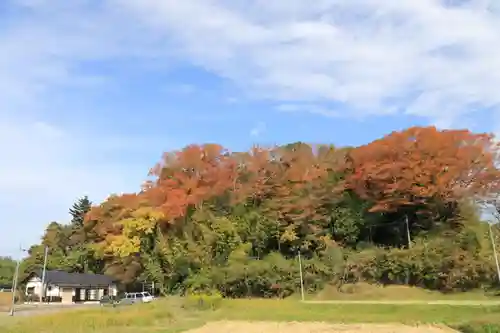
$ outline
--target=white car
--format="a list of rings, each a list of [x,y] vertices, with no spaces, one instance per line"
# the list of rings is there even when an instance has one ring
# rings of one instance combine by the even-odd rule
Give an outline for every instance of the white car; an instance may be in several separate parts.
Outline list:
[[[154,297],[148,292],[136,292],[132,293],[125,293],[125,296],[120,303],[128,304],[141,303],[149,303],[153,301]]]

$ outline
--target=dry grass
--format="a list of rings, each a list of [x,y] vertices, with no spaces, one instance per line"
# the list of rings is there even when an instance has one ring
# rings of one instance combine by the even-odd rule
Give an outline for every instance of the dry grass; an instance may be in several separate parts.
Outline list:
[[[11,306],[12,297],[12,293],[10,292],[0,292],[0,312],[5,311],[9,311]]]
[[[397,324],[333,324],[313,322],[309,323],[293,322],[253,322],[231,321],[222,321],[220,322],[211,322],[199,328],[187,331],[186,333],[211,333],[215,332],[222,333],[298,333],[309,333],[313,332],[318,333],[408,333],[439,333],[454,332],[452,329],[428,325],[420,326],[412,326]]]
[[[142,304],[135,306],[125,306],[117,308],[112,307],[70,310],[66,310],[56,313],[41,314],[33,316],[9,318],[1,318],[5,324],[1,331],[3,333],[65,333],[69,332],[74,333],[86,333],[103,332],[101,333],[150,332],[165,331],[165,329],[173,325],[175,321],[174,316],[171,311],[171,306],[166,306],[165,302],[159,302],[152,304]]]
[[[446,294],[440,292],[427,290],[421,288],[406,286],[402,286],[392,285],[386,286],[364,283],[359,283],[355,284],[348,284],[344,285],[339,289],[335,286],[328,286],[323,290],[314,296],[310,297],[311,300],[399,300],[485,300],[492,299],[493,296],[486,294],[482,291],[469,292]]]
[[[169,298],[149,304],[143,304],[113,308],[98,308],[75,310],[66,310],[61,312],[27,317],[0,317],[0,332],[5,333],[153,333],[175,333],[202,326],[207,323],[213,322],[204,328],[212,330],[191,332],[229,332],[225,328],[243,322],[254,321],[258,322],[256,327],[245,326],[253,333],[263,332],[278,333],[282,331],[272,331],[271,327],[281,327],[293,333],[309,332],[313,329],[325,333],[343,330],[344,333],[351,331],[383,333],[382,328],[405,332],[421,332],[414,329],[416,325],[446,324],[459,325],[473,321],[497,323],[500,313],[500,307],[492,306],[405,305],[327,304],[308,304],[290,300],[223,300],[220,310],[212,311],[204,311],[188,310],[183,307],[185,300],[178,298]],[[241,333],[249,332],[234,326],[230,332]],[[344,325],[327,325],[326,323],[362,324],[362,326]],[[402,323],[410,326],[392,325],[367,325],[371,324]],[[297,322],[312,322],[310,328]],[[433,328],[435,333],[446,331]],[[359,327],[365,327],[365,331],[358,331]],[[425,332],[432,332],[428,325]],[[286,326],[283,322],[291,322],[290,326]],[[290,330],[294,326],[298,330]]]

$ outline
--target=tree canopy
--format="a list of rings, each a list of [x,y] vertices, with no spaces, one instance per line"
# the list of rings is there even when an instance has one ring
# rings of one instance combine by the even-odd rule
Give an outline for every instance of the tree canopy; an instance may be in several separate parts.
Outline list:
[[[136,193],[112,196],[93,207],[86,196],[71,208],[72,224],[51,223],[47,229],[42,243],[50,246],[50,267],[79,271],[103,272],[114,276],[126,284],[145,279],[156,282],[164,293],[182,293],[190,290],[217,289],[226,296],[287,296],[298,287],[298,267],[296,256],[299,251],[303,254],[306,285],[311,290],[319,288],[325,283],[363,280],[384,283],[404,283],[439,290],[461,290],[495,284],[490,248],[481,240],[484,236],[476,200],[498,193],[500,173],[497,167],[498,146],[492,135],[475,133],[465,130],[439,130],[433,127],[413,127],[384,137],[359,147],[338,148],[332,145],[312,145],[301,142],[268,148],[256,146],[246,152],[232,152],[217,144],[191,145],[177,151],[165,153],[161,161],[150,170],[151,179]],[[40,246],[33,246],[24,266],[27,272],[40,264]]]
[[[12,284],[14,273],[15,273],[16,263],[12,258],[8,257],[0,257],[0,288],[3,286],[11,286]]]

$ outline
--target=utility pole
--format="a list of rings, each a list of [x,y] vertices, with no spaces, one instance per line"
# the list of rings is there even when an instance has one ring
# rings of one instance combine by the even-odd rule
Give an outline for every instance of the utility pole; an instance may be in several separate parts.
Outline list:
[[[48,246],[45,246],[44,251],[44,259],[42,275],[41,288],[39,303],[40,305],[42,302],[43,298],[45,295],[45,280],[46,270],[48,255]]]
[[[493,232],[492,228],[491,223],[488,223],[489,227],[489,231],[491,243],[493,251],[495,261],[497,270],[497,276],[500,283],[500,266],[496,248],[495,240],[494,239]]]
[[[15,299],[17,288],[18,283],[20,266],[21,262],[21,258],[19,258],[16,263],[16,267],[13,279],[12,286],[12,296],[11,305],[10,316],[14,316],[15,312]],[[27,251],[26,250],[22,248],[22,246],[19,247],[21,253],[25,251]]]
[[[298,254],[299,265],[300,277],[300,281],[301,295],[301,299],[303,303],[305,299],[304,291],[304,287],[303,276],[302,267],[301,254],[299,249]]]
[[[15,310],[15,300],[17,288],[19,274],[19,270],[21,261],[21,259],[18,259],[16,265],[15,273],[13,278],[12,293],[11,308],[10,312],[10,316],[14,316]]]
[[[408,247],[410,250],[411,246],[411,238],[410,231],[409,220],[407,215],[405,215],[405,221],[406,227],[407,239]]]

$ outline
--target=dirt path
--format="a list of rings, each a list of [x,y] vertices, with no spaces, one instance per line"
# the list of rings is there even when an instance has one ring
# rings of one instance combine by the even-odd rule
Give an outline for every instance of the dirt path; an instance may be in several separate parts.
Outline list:
[[[392,300],[326,300],[322,301],[304,301],[304,303],[311,304],[376,304],[399,305],[442,305],[483,306],[491,306],[500,305],[500,300],[410,300],[406,301]]]
[[[410,326],[399,324],[337,324],[315,323],[293,322],[284,323],[262,322],[220,321],[222,322],[213,322],[196,329],[187,331],[184,333],[211,333],[215,332],[220,333],[444,333],[457,332],[446,327],[428,326],[429,325],[419,326]]]

